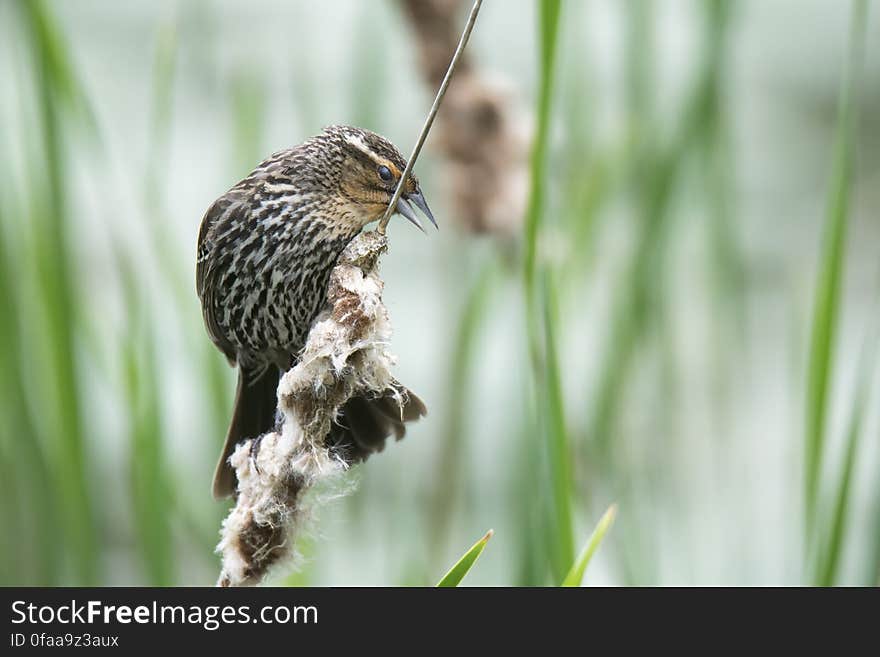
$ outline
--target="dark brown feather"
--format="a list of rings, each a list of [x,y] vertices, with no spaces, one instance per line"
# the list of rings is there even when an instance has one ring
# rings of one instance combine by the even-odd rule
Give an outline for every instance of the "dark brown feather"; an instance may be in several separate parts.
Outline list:
[[[239,443],[247,439],[258,437],[274,428],[277,402],[277,390],[280,374],[279,370],[273,366],[269,366],[261,373],[239,369],[239,374],[233,413],[226,439],[213,479],[213,495],[217,500],[234,494],[236,489],[236,475],[228,460]]]
[[[403,389],[404,403],[402,409],[398,403],[397,398],[391,393],[379,398],[354,397],[344,404],[336,421],[332,424],[330,433],[327,438],[327,446],[337,451],[347,463],[352,464],[364,461],[372,454],[383,450],[387,438],[393,434],[397,440],[403,439],[406,432],[405,423],[419,418],[427,413],[426,407],[420,398],[410,391]]]

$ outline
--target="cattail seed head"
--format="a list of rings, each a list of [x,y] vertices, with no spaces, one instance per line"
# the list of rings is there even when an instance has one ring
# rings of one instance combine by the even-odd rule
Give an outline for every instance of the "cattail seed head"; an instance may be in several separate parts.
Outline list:
[[[378,260],[387,245],[386,238],[372,230],[355,238],[343,252],[331,273],[326,306],[311,327],[302,356],[296,365],[284,374],[278,387],[278,407],[283,418],[279,429],[261,436],[257,451],[251,439],[239,445],[230,460],[239,481],[236,504],[223,524],[218,551],[222,556],[222,570],[218,586],[254,585],[262,581],[273,568],[290,560],[294,554],[295,531],[309,512],[307,492],[320,482],[335,479],[353,464],[351,456],[328,442],[328,433],[342,406],[354,396],[392,397],[402,413],[408,401],[408,391],[391,374],[396,359],[387,349],[392,329],[382,298],[383,283],[377,272]]]

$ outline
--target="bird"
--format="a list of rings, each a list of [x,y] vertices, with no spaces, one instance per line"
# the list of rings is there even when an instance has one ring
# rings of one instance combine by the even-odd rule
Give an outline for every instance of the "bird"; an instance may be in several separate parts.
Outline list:
[[[277,427],[276,394],[281,374],[297,363],[314,319],[323,307],[330,274],[339,254],[367,225],[383,216],[399,183],[404,186],[395,210],[424,232],[424,228],[413,210],[415,205],[436,228],[437,224],[414,173],[400,182],[407,163],[391,141],[367,129],[333,124],[297,146],[276,152],[261,162],[252,172],[212,203],[201,221],[197,244],[196,286],[207,334],[238,374],[234,406],[225,442],[213,479],[213,495],[218,500],[236,494],[236,475],[228,460],[238,444],[249,438],[256,439]],[[327,444],[342,452],[350,463],[362,462],[372,453],[381,450],[392,432],[399,440],[405,433],[405,424],[426,414],[426,407],[418,396],[406,389],[402,407],[394,394],[378,397],[355,396],[343,405],[327,436]]]

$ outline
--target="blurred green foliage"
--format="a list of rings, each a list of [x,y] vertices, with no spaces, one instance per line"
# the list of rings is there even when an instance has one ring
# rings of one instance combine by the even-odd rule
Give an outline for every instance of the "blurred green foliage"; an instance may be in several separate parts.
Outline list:
[[[611,502],[617,502],[616,527],[602,551],[604,581],[629,584],[664,583],[661,546],[692,493],[678,478],[714,459],[722,470],[733,448],[723,442],[733,430],[702,437],[712,457],[700,462],[678,432],[688,411],[681,399],[681,341],[674,273],[689,258],[681,199],[698,206],[707,305],[694,310],[710,327],[713,337],[705,362],[719,407],[711,411],[716,427],[734,423],[740,357],[749,351],[749,297],[758,285],[742,234],[729,89],[739,3],[709,0],[688,4],[697,53],[675,95],[659,84],[659,2],[639,0],[618,5],[622,41],[614,45],[623,97],[619,131],[599,131],[595,50],[586,35],[592,4],[541,0],[534,4],[534,87],[527,209],[516,244],[444,232],[434,263],[449,282],[441,315],[449,344],[436,346],[439,390],[419,439],[430,442],[427,482],[416,494],[405,472],[391,482],[371,459],[341,515],[347,540],[330,547],[320,533],[299,543],[307,560],[289,584],[345,584],[344,575],[327,575],[328,565],[390,562],[391,584],[426,584],[481,527],[500,526],[495,553],[506,569],[496,584],[577,584],[612,518],[610,509],[577,559],[574,541]],[[288,89],[257,63],[240,60],[222,75],[210,39],[222,4],[188,3],[149,28],[154,43],[152,77],[143,79],[145,160],[122,163],[138,171],[134,204],[100,225],[106,242],[85,244],[81,196],[90,172],[121,165],[112,153],[108,103],[82,82],[73,32],[57,2],[0,3],[0,19],[13,74],[0,118],[0,135],[10,157],[0,162],[0,518],[0,584],[206,584],[217,565],[213,549],[225,508],[209,499],[208,480],[230,411],[232,374],[204,334],[192,283],[192,263],[181,258],[175,225],[200,219],[180,214],[167,173],[186,114],[180,88],[184,78],[210,97],[226,121],[222,180],[214,180],[217,195],[278,144],[269,143],[274,107]],[[807,368],[806,386],[795,374],[789,383],[806,422],[775,438],[791,446],[792,460],[778,476],[803,479],[803,522],[794,577],[781,571],[767,583],[876,583],[880,574],[880,481],[868,447],[877,444],[871,409],[876,407],[877,329],[853,327],[863,338],[861,351],[841,348],[839,328],[849,320],[844,272],[854,265],[846,243],[853,217],[868,2],[854,0],[848,59],[842,62],[835,147],[812,306],[810,344],[794,344]],[[386,89],[401,83],[382,55],[388,29],[405,30],[394,4],[357,3],[352,60],[341,74],[346,83],[346,121],[415,136],[390,124],[383,101]],[[319,73],[300,57],[290,64],[300,136],[326,124]],[[162,355],[172,334],[196,385],[180,420],[175,381]],[[485,390],[485,360],[494,344],[508,348],[505,390]],[[581,353],[583,304],[601,292],[608,297],[606,312],[587,318],[598,331],[598,347]],[[750,535],[749,515],[714,508],[727,535]],[[634,389],[648,384],[654,391],[646,425],[633,426]],[[614,251],[612,274],[600,276],[609,240],[623,224],[630,231],[626,248]],[[735,559],[689,533],[690,554],[716,560]],[[486,542],[483,538],[443,580],[460,582]],[[180,456],[185,432],[197,434],[196,460]],[[498,426],[481,419],[487,405],[507,404]],[[486,558],[470,578],[481,583],[494,576]],[[731,582],[763,582],[765,571],[738,573]],[[386,540],[371,557],[364,535]],[[834,412],[847,417],[843,433],[831,428]],[[142,215],[141,242],[127,234]],[[108,296],[118,299],[118,318],[112,320]],[[400,511],[399,499],[410,500],[410,516]],[[95,290],[93,266],[106,289]],[[398,322],[407,305],[391,309]]]

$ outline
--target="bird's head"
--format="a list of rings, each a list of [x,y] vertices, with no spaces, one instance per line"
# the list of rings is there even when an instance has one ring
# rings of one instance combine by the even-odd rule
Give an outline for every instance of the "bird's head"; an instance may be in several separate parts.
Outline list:
[[[396,147],[382,136],[367,130],[346,126],[330,126],[322,133],[337,147],[340,154],[339,183],[339,192],[365,225],[382,217],[390,202],[406,166],[406,162]],[[415,175],[411,174],[404,183],[403,192],[396,206],[396,212],[404,216],[420,229],[424,230],[412,207],[415,204],[436,228],[436,222],[424,198]]]

